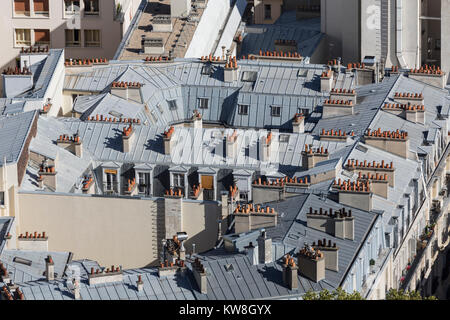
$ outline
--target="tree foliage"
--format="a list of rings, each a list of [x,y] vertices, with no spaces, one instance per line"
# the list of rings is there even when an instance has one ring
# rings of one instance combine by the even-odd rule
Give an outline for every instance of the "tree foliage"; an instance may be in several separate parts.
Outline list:
[[[399,290],[395,289],[390,289],[386,294],[386,300],[437,300],[437,298],[433,296],[427,297],[422,297],[420,293],[414,290],[412,291],[405,291],[402,289]]]
[[[360,294],[359,292],[355,291],[352,293],[348,293],[340,287],[338,287],[338,288],[331,292],[326,289],[321,290],[323,291],[318,292],[314,292],[310,290],[304,294],[303,298],[305,300],[365,300]]]

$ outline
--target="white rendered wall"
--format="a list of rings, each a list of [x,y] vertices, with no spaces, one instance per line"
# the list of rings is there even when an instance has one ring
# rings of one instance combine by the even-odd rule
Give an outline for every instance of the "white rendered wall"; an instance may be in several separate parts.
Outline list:
[[[197,58],[203,56],[209,55],[213,49],[214,44],[218,36],[219,31],[222,27],[230,9],[230,2],[227,0],[210,0],[207,5],[195,32],[189,47],[185,54],[185,58]]]

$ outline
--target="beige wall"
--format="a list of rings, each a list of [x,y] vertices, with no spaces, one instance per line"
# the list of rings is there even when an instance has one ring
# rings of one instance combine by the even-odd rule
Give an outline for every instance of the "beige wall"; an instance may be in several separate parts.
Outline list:
[[[96,260],[102,265],[121,265],[125,268],[142,267],[159,261],[157,248],[164,234],[164,201],[160,199],[156,201],[152,200],[121,198],[110,198],[78,195],[25,193],[19,193],[20,208],[19,233],[39,231],[45,231],[49,238],[49,251],[70,251],[74,253],[74,259],[80,259],[84,258]],[[190,252],[192,243],[196,243],[196,252],[206,251],[216,244],[217,236],[217,222],[221,208],[216,203],[210,202],[183,201],[183,231],[188,233],[189,238],[186,242],[186,249]]]
[[[65,29],[81,29],[81,36],[82,46],[77,48],[66,48],[66,58],[90,58],[101,57],[112,58],[132,17],[142,0],[121,0],[124,4],[123,9],[127,10],[124,15],[123,20],[123,29],[119,21],[114,21],[115,1],[111,0],[100,0],[99,9],[100,12],[98,16],[83,16],[75,23],[64,14],[64,1],[49,0],[49,17],[14,17],[13,0],[2,0],[3,18],[0,22],[0,26],[2,30],[0,38],[2,43],[2,48],[0,51],[0,68],[13,64],[20,51],[21,48],[15,46],[15,42],[14,29],[18,28],[29,29],[46,29],[50,30],[50,48],[65,48]],[[84,29],[96,29],[100,30],[101,46],[97,48],[84,47]],[[84,10],[84,2],[80,0],[81,10]]]

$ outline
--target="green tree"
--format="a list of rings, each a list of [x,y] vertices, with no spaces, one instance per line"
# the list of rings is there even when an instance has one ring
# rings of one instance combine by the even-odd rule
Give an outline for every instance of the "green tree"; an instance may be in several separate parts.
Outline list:
[[[348,293],[340,287],[338,287],[338,288],[331,292],[326,289],[321,290],[323,291],[318,292],[314,292],[311,290],[307,291],[303,296],[304,301],[305,300],[365,300],[360,294],[359,292],[355,291],[352,293]]]
[[[415,291],[416,290],[410,291],[405,291],[402,289],[399,290],[395,289],[390,289],[386,294],[386,300],[436,300],[438,299],[434,296],[426,297],[422,297],[419,292]]]

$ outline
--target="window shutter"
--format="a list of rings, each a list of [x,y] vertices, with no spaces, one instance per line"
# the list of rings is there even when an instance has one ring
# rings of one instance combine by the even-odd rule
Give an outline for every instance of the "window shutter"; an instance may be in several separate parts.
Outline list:
[[[201,178],[201,183],[203,188],[206,189],[213,189],[213,176],[208,176],[202,175]]]
[[[35,41],[37,42],[44,41],[48,42],[49,40],[49,30],[40,29],[36,29],[35,32]]]
[[[25,11],[29,11],[29,0],[15,0],[14,3],[14,7],[15,11]],[[28,6],[28,10],[27,9]]]
[[[37,12],[44,12],[48,11],[48,0],[34,0],[34,10]]]

